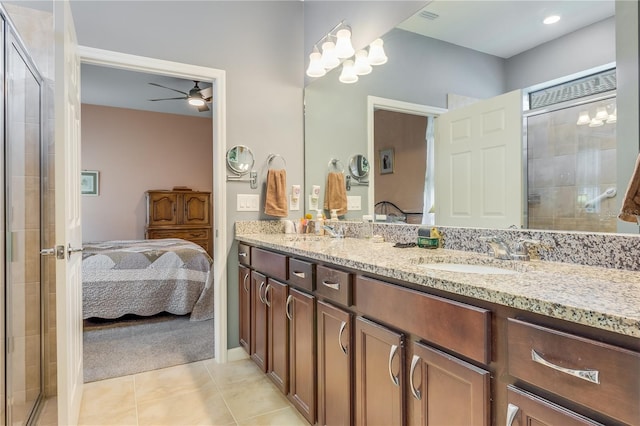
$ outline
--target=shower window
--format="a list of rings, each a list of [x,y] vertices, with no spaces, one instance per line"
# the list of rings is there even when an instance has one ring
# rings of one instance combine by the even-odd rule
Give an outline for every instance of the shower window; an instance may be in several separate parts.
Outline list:
[[[616,95],[610,93],[590,102],[576,102],[572,105],[565,104],[539,112],[532,111],[525,117],[527,154],[527,192],[528,228],[539,229],[602,232],[616,232],[616,197],[622,194],[616,194]]]

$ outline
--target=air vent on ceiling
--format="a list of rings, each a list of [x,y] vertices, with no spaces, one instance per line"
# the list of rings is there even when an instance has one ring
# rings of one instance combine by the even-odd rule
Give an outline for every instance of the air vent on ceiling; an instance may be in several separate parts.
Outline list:
[[[435,13],[424,10],[419,13],[419,16],[425,19],[430,20],[434,20],[440,17],[439,16],[439,15]]]
[[[617,85],[616,73],[616,69],[610,69],[597,74],[592,75],[537,91],[529,93],[529,97],[530,109],[541,108],[550,105],[609,91],[615,90]]]

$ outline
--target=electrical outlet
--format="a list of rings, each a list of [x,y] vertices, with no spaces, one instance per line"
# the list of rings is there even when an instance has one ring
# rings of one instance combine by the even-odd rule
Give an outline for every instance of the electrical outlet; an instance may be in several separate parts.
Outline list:
[[[259,194],[237,194],[237,211],[259,211]]]
[[[347,210],[350,211],[360,211],[362,210],[361,203],[361,196],[347,196]]]

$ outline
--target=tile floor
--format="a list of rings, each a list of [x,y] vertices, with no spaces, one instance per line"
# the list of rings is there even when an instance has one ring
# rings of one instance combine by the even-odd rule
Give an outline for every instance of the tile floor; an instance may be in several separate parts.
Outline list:
[[[252,361],[247,359],[220,365],[213,360],[208,360],[85,384],[79,422],[80,425],[138,426],[151,425],[157,426],[168,425],[298,425],[309,426],[306,421]],[[56,424],[55,399],[46,401],[38,422],[38,426],[51,426]]]

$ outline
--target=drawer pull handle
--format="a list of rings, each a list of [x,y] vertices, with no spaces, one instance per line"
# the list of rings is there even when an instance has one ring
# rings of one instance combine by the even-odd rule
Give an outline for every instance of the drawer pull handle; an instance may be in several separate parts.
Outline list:
[[[271,303],[269,301],[267,295],[268,297],[269,290],[271,287],[270,283],[269,285],[268,283],[265,289],[264,302],[268,307],[271,307]]]
[[[291,295],[290,294],[287,298],[286,303],[285,310],[287,318],[291,321],[293,321],[292,314],[290,310],[291,300],[292,302],[293,296]]]
[[[303,272],[294,271],[293,274],[294,275],[297,277],[304,279],[306,278],[306,274]]]
[[[571,369],[559,366],[552,363],[546,360],[533,349],[532,349],[531,353],[533,361],[553,369],[561,372],[596,384],[600,384],[599,377],[599,370],[579,370]]]
[[[413,355],[410,372],[410,386],[411,392],[413,396],[416,400],[421,400],[421,391],[415,387],[413,378],[415,370],[420,360],[420,357],[416,355]]]
[[[325,286],[335,290],[339,290],[340,288],[340,283],[334,283],[324,280],[323,279],[322,284],[325,285]]]
[[[262,290],[266,282],[262,281],[259,287],[259,290],[258,294],[260,301],[264,304],[266,304],[266,302],[262,295]]]
[[[346,355],[348,354],[348,348],[342,345],[342,336],[344,332],[345,328],[347,324],[344,320],[343,322],[342,320],[338,336],[338,343],[340,348],[342,352]]]
[[[392,371],[392,362],[396,354],[398,349],[398,345],[392,345],[390,351],[388,366],[389,374],[390,377],[392,382],[395,386],[399,386],[399,380],[398,376],[395,376]]]
[[[249,277],[249,273],[246,273],[243,280],[243,286],[244,290],[248,293],[249,292],[249,288],[247,286],[247,282]]]
[[[506,426],[512,426],[513,422],[518,411],[519,411],[519,407],[513,404],[509,403],[508,405],[507,412]]]
[[[239,255],[237,256],[242,257],[247,257],[247,253],[245,252],[241,252],[237,254]]]

